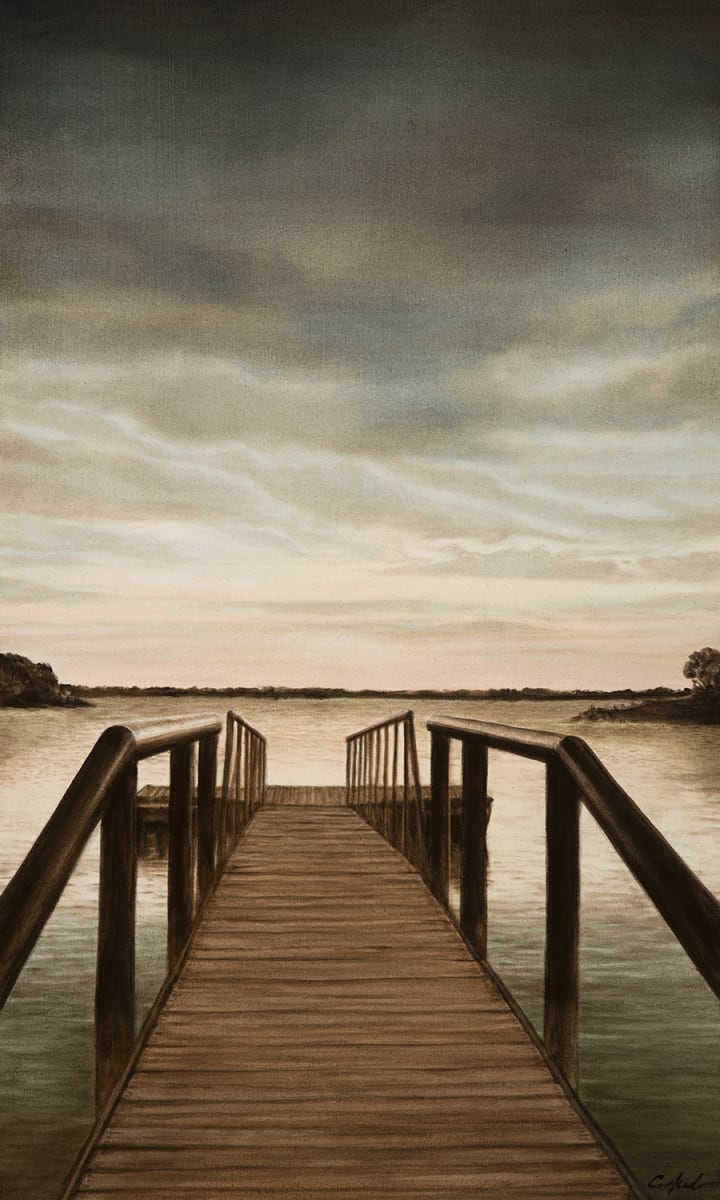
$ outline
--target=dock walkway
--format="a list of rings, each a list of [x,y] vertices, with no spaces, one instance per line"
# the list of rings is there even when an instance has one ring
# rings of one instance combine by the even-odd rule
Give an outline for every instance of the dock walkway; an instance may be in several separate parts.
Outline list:
[[[594,1140],[526,1034],[413,869],[351,810],[331,802],[339,796],[282,796],[279,791],[254,818],[208,904],[182,972],[77,1190],[84,1200],[176,1200],[181,1198],[264,1200],[405,1200],[498,1197],[611,1199],[630,1196],[628,1186]]]

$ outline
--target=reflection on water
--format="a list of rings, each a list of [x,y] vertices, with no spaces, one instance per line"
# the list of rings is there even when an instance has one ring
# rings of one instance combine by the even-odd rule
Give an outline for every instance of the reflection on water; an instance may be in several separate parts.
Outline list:
[[[644,1181],[662,1171],[720,1180],[720,1046],[717,1003],[587,814],[582,815],[581,1094]],[[97,892],[97,842],[94,838],[0,1020],[3,1051],[0,1103],[5,1134],[0,1189],[3,1200],[33,1200],[54,1195],[90,1120],[92,1095],[92,1014]],[[581,706],[571,703],[420,702],[415,705],[422,776],[428,781],[429,741],[423,725],[429,715],[453,714],[584,735],[610,770],[713,891],[720,892],[720,740],[716,729],[662,726],[567,724]],[[540,765],[494,753],[490,766],[490,789],[495,798],[490,830],[490,957],[536,1025],[541,1029],[544,940],[544,837],[543,774]],[[0,882],[9,879],[102,730],[114,722],[171,713],[222,711],[216,700],[106,699],[90,710],[0,711]],[[242,701],[242,713],[268,737],[270,783],[343,783],[345,735],[394,713],[402,706],[389,700]],[[151,857],[141,859],[138,887],[138,990],[140,1012],[146,1011],[164,975],[166,864]],[[167,756],[141,765],[141,782],[167,783]],[[703,1194],[720,1196],[720,1183]]]

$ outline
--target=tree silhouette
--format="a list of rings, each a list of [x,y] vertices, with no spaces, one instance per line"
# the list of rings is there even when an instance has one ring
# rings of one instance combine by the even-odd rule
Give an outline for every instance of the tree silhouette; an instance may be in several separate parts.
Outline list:
[[[720,697],[720,651],[710,647],[705,647],[691,653],[683,669],[684,676],[691,680],[696,693],[705,697]]]

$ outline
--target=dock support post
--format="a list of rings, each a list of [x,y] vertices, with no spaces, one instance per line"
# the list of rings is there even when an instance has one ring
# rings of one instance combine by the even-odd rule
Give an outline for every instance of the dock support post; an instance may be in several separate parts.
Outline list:
[[[578,1075],[579,936],[580,877],[579,858],[579,830],[580,796],[577,788],[560,763],[551,760],[547,767],[546,820],[547,852],[545,989],[544,1014],[544,1041],[548,1055],[572,1085],[576,1086]]]
[[[190,744],[181,746],[171,751],[170,762],[170,782],[168,844],[168,959],[169,969],[173,968],[184,948],[191,930],[193,917],[192,824],[192,809],[194,746]]]
[[[123,772],[108,798],[101,826],[98,938],[95,1005],[95,1082],[96,1112],[101,1110],[129,1059],[135,1039],[135,922],[137,869],[136,832],[137,765],[133,764]]]
[[[460,917],[461,930],[477,957],[484,961],[487,954],[487,830],[489,805],[487,792],[488,758],[487,747],[475,741],[462,741],[462,847]]]
[[[447,908],[449,897],[449,756],[450,740],[446,735],[433,731],[431,745],[431,792],[430,837],[431,890],[438,900]]]

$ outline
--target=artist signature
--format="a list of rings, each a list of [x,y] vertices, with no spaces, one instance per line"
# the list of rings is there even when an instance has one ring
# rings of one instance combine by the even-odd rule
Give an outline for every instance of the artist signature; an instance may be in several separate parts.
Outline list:
[[[706,1180],[703,1172],[692,1178],[687,1178],[682,1170],[672,1177],[661,1173],[654,1175],[648,1182],[648,1188],[659,1190],[669,1197],[678,1191],[684,1191],[695,1192],[713,1185],[713,1181]]]

